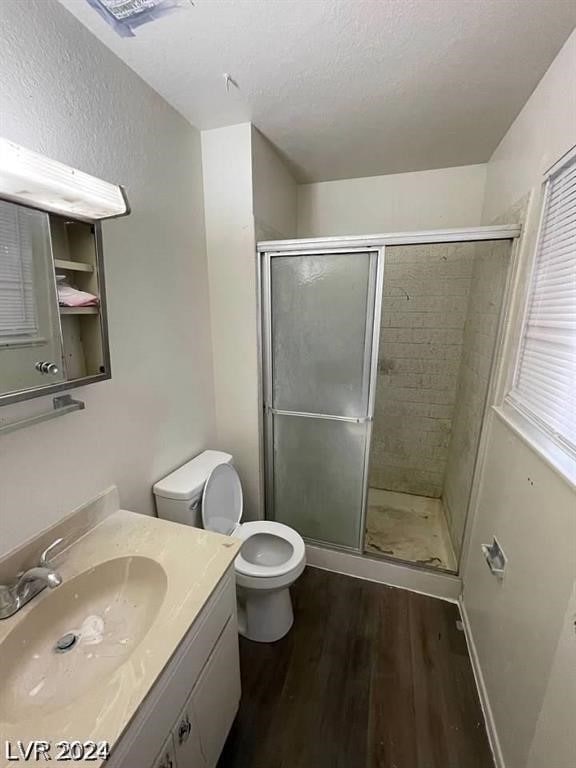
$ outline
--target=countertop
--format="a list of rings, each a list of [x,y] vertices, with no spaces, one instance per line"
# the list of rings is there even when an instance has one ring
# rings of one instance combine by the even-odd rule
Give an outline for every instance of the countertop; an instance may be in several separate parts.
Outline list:
[[[53,707],[32,705],[29,716],[17,715],[11,723],[8,715],[0,717],[1,742],[11,742],[15,750],[17,740],[25,743],[41,739],[55,744],[62,740],[109,742],[111,747],[122,733],[233,561],[242,544],[234,538],[118,509],[107,514],[55,559],[54,566],[61,575],[64,583],[106,561],[121,557],[145,557],[153,559],[165,572],[165,594],[158,606],[155,620],[137,646],[119,668],[95,683],[88,694],[62,705],[56,700]],[[20,678],[14,671],[14,663],[4,653],[0,660],[0,685],[10,684],[11,690],[0,691],[0,697],[14,695],[14,686],[23,686],[18,695],[21,701],[35,693],[24,689],[30,686],[30,673]],[[0,622],[0,644],[19,623],[43,601],[50,600],[52,592],[47,588],[14,616]],[[7,768],[16,764],[8,761],[4,743],[1,743],[0,765]],[[99,766],[100,760],[86,764]]]

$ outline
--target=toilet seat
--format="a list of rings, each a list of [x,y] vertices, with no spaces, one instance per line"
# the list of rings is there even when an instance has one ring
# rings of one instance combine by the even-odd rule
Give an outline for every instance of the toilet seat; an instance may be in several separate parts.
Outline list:
[[[296,577],[301,573],[305,565],[305,547],[303,539],[296,531],[281,523],[270,521],[257,521],[240,524],[243,507],[242,489],[238,474],[231,464],[220,464],[213,469],[205,484],[202,500],[202,521],[205,529],[228,535],[232,535],[243,541],[243,546],[235,561],[235,570],[238,576],[262,586],[278,581],[284,582],[289,575]]]
[[[235,568],[237,572],[245,576],[257,578],[272,578],[285,575],[300,567],[305,557],[305,546],[303,540],[297,532],[287,526],[277,522],[269,521],[246,522],[239,526],[233,534],[236,538],[243,540],[244,544],[235,560]],[[281,542],[290,546],[291,550],[284,559],[275,563],[265,563],[267,556],[274,547],[273,539],[277,539]],[[269,540],[263,540],[260,546],[256,540],[259,535],[269,537]],[[251,553],[246,543],[250,540],[256,545]],[[280,560],[282,551],[280,546],[274,552]]]
[[[241,483],[237,472],[231,464],[218,464],[211,472],[206,481],[203,492],[201,509],[203,528],[227,535],[232,535],[240,523],[243,509],[243,499]]]

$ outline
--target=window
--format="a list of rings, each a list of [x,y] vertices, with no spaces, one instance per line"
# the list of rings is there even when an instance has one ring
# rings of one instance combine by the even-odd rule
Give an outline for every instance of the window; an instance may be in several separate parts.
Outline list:
[[[7,341],[15,337],[29,337],[37,334],[38,328],[34,290],[32,226],[29,218],[35,214],[8,202],[0,201],[0,341]]]
[[[551,173],[547,181],[541,227],[538,240],[534,271],[514,385],[507,400],[527,416],[571,454],[576,455],[576,153],[570,159]]]

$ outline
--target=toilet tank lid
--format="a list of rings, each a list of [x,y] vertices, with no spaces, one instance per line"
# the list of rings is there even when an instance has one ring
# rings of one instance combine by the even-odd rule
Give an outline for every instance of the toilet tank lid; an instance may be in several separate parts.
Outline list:
[[[169,499],[184,500],[190,499],[200,492],[213,469],[220,464],[231,464],[232,456],[225,452],[210,450],[206,450],[161,480],[154,484],[153,491],[156,496]]]

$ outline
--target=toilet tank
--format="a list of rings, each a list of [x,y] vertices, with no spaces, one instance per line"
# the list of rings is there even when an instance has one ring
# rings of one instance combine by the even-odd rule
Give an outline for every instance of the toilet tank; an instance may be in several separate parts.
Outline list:
[[[207,479],[214,468],[218,465],[232,463],[232,455],[220,451],[206,450],[153,485],[157,515],[160,518],[196,527],[202,527],[201,512],[201,504],[203,489]]]

